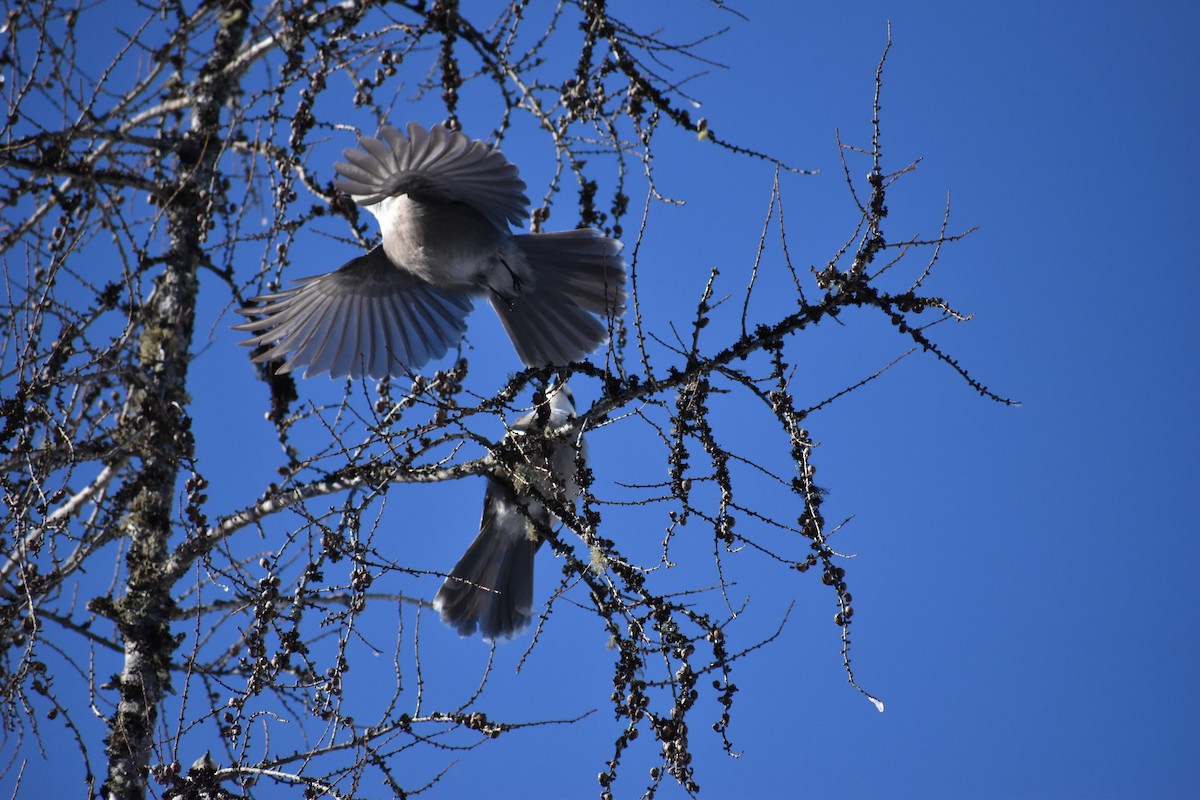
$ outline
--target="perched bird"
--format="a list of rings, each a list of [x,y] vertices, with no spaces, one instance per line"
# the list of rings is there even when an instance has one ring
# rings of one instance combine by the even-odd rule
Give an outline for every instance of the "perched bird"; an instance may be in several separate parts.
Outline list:
[[[407,135],[385,124],[378,139],[364,136],[334,167],[340,176],[335,185],[378,218],[383,243],[330,273],[299,280],[293,288],[252,299],[259,304],[238,311],[255,318],[234,328],[256,334],[241,344],[271,347],[254,358],[257,363],[286,358],[278,373],[303,369],[305,377],[326,372],[332,377],[369,375],[376,378],[413,372],[461,341],[474,297],[486,296],[499,316],[522,362],[528,366],[564,365],[591,353],[607,339],[607,325],[598,318],[622,312],[626,274],[619,242],[591,229],[514,235],[508,225],[527,221],[529,202],[516,168],[495,148],[438,124],[429,130],[409,122]]]
[[[443,621],[467,637],[478,629],[486,640],[508,639],[526,627],[533,617],[533,559],[547,532],[558,521],[537,497],[555,497],[567,506],[573,506],[580,489],[576,481],[576,454],[583,444],[573,440],[558,440],[548,455],[540,438],[541,426],[537,409],[517,419],[506,438],[517,446],[518,456],[509,481],[488,478],[479,533],[444,582],[432,603]],[[564,383],[550,388],[549,411],[544,430],[559,429],[575,416],[573,397]]]

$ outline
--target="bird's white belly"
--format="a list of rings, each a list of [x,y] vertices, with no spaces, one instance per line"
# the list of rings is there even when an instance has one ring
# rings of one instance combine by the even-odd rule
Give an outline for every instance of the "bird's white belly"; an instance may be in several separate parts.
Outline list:
[[[384,251],[396,266],[433,285],[451,289],[492,289],[506,295],[513,294],[513,285],[523,282],[528,270],[525,260],[513,244],[510,232],[499,230],[475,210],[463,204],[427,204],[403,195],[387,198],[372,208],[381,225]]]

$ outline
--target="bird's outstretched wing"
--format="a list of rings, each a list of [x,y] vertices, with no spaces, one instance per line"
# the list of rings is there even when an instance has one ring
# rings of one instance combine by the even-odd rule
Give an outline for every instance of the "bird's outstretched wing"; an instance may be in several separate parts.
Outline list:
[[[304,368],[304,377],[328,371],[331,377],[370,375],[376,378],[407,373],[440,356],[460,341],[466,329],[465,318],[473,306],[469,294],[436,288],[393,266],[379,246],[330,273],[299,280],[294,288],[252,299],[260,305],[239,309],[239,313],[260,318],[234,326],[236,330],[249,331],[258,334],[240,344],[248,346],[274,345],[253,359],[260,363],[290,356],[277,372],[284,373]]]
[[[409,122],[406,135],[388,124],[379,131],[381,138],[361,137],[358,148],[343,151],[347,160],[334,165],[340,176],[336,183],[338,189],[351,195],[357,204],[370,206],[388,197],[405,194],[448,202],[457,201],[471,206],[502,230],[508,230],[508,223],[520,225],[528,218],[529,201],[524,193],[525,183],[519,178],[517,168],[498,150],[483,142],[450,130],[439,124],[427,131],[417,123]]]

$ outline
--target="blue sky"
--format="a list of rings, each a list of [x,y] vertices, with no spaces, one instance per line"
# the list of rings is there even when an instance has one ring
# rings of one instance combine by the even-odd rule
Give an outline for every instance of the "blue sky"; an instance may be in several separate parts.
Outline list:
[[[868,146],[874,70],[891,20],[893,43],[884,79],[882,132],[886,168],[924,159],[889,195],[889,236],[935,235],[951,191],[951,231],[978,225],[980,231],[945,251],[930,288],[975,317],[969,324],[936,327],[933,336],[990,388],[1022,403],[1010,408],[982,399],[943,365],[917,354],[809,420],[829,519],[853,518],[839,538],[855,599],[853,667],[861,684],[888,704],[882,715],[844,681],[832,597],[816,577],[745,571],[740,588],[749,600],[743,643],[768,634],[795,603],[778,641],[741,661],[731,737],[743,757],[731,760],[703,728],[692,733],[703,797],[1186,797],[1200,784],[1197,677],[1200,545],[1193,508],[1200,433],[1194,410],[1200,364],[1196,230],[1200,168],[1191,151],[1197,125],[1200,8],[1192,4],[989,3],[732,4],[751,19],[717,14],[731,29],[700,52],[726,65],[686,84],[719,135],[820,174],[781,177],[791,257],[800,266],[823,265],[851,231],[856,215],[845,187],[835,141]],[[535,654],[518,675],[523,642],[501,646],[484,706],[498,718],[566,718],[601,709],[582,723],[517,733],[468,751],[427,797],[591,797],[617,728],[604,712],[611,685],[606,639],[590,615],[561,604]],[[691,137],[665,134],[657,163],[660,190],[688,201],[685,207],[654,206],[638,267],[656,333],[687,324],[710,267],[719,266],[738,302],[771,197],[772,168],[722,154]],[[391,494],[378,511],[378,537],[395,536],[398,560],[427,570],[447,569],[474,532],[483,485],[477,481]],[[197,361],[193,386],[221,385],[221,393],[197,392],[197,426],[225,425],[246,450],[273,447],[260,422],[265,400],[231,331],[232,315],[216,305],[196,329],[214,341]],[[878,321],[850,319],[797,341],[797,393],[814,402],[882,367],[908,348]],[[455,636],[427,613],[419,620],[427,688],[470,691],[486,663],[487,647]],[[263,477],[221,438],[210,436],[201,452],[217,499],[238,506],[242,484],[261,486]],[[615,480],[638,473],[615,426],[590,435],[597,472]],[[714,27],[684,2],[655,5],[666,38],[686,38]],[[379,609],[369,631],[387,669],[398,620],[411,632],[416,614],[405,607]],[[514,136],[504,146],[537,195],[547,167]],[[470,342],[486,355],[500,328],[483,309],[471,318]],[[516,363],[508,352],[472,374],[483,392]],[[652,759],[634,754],[619,796],[636,795]],[[657,545],[659,530],[609,534],[630,552]],[[43,768],[39,787],[77,791],[79,777]],[[538,590],[543,599],[557,586],[557,564],[541,555]],[[300,385],[315,398],[342,389],[323,378]],[[779,248],[769,236],[764,270],[782,270]],[[293,266],[295,277],[341,264],[334,244],[329,264]],[[431,780],[446,763],[412,763]],[[433,596],[436,578],[403,589]],[[369,693],[374,672],[366,669],[356,690]],[[765,292],[754,301],[768,315],[774,298]],[[683,795],[667,783],[659,797]]]
[[[822,174],[782,181],[792,257],[821,265],[846,234],[851,214],[833,137],[867,145],[873,72],[890,18],[894,40],[884,86],[884,148],[893,168],[923,156],[919,171],[892,191],[888,233],[934,233],[950,190],[953,229],[979,225],[980,231],[945,253],[933,287],[976,318],[936,336],[988,386],[1023,403],[1011,409],[980,399],[942,365],[915,356],[813,420],[820,479],[832,490],[830,518],[855,515],[845,537],[856,603],[854,664],[861,683],[888,703],[882,716],[844,683],[829,597],[804,581],[752,591],[764,624],[789,595],[798,603],[780,641],[744,662],[732,736],[743,758],[714,756],[698,770],[704,797],[1180,797],[1192,795],[1200,779],[1196,693],[1200,543],[1185,497],[1193,495],[1200,431],[1193,414],[1200,365],[1197,258],[1189,242],[1197,220],[1197,161],[1188,154],[1196,126],[1197,9],[1191,5],[917,3],[822,6],[797,3],[738,7],[749,15],[705,53],[730,66],[687,85],[718,133]],[[659,158],[659,180],[690,203],[685,210],[657,209],[641,255],[643,276],[665,265],[717,265],[738,276],[752,257],[769,199],[771,171],[718,157],[716,170],[683,142]],[[587,794],[596,761],[587,748],[606,737],[599,721],[555,732],[557,746],[511,739],[467,756],[441,789],[446,796],[468,796],[485,773],[496,796]],[[851,331],[853,363],[814,352],[813,395],[866,365],[873,371],[902,351],[886,330]],[[547,666],[555,694],[578,695],[578,655]],[[531,674],[514,683],[517,705],[546,690]],[[681,300],[675,320],[685,321],[695,294]]]
[[[885,147],[894,164],[924,155],[919,173],[890,197],[890,231],[929,230],[946,189],[953,192],[953,219],[982,230],[949,253],[936,288],[977,317],[942,337],[985,384],[1023,403],[1015,410],[984,402],[932,362],[907,363],[812,426],[827,448],[818,461],[836,504],[855,514],[856,666],[865,685],[889,703],[882,716],[837,683],[837,665],[815,645],[829,635],[819,622],[793,624],[783,645],[759,658],[763,672],[795,671],[795,705],[775,704],[773,688],[739,730],[750,732],[743,763],[713,771],[714,796],[967,797],[1162,797],[1191,795],[1197,784],[1197,701],[1190,685],[1200,666],[1197,654],[1197,527],[1184,502],[1196,477],[1197,426],[1192,412],[1198,376],[1197,257],[1185,240],[1195,228],[1197,167],[1185,153],[1196,122],[1197,51],[1187,40],[1199,20],[1194,6],[1097,4],[866,4],[829,11],[792,6],[784,23],[760,13],[721,42],[734,69],[712,79],[724,88],[705,94],[712,124],[772,150],[790,139],[785,158],[823,169],[821,177],[787,180],[784,196],[810,259],[826,250],[825,222],[808,219],[809,207],[841,199],[831,129],[863,142],[870,76],[887,18],[894,28],[883,102]],[[771,80],[746,79],[747,68]]]

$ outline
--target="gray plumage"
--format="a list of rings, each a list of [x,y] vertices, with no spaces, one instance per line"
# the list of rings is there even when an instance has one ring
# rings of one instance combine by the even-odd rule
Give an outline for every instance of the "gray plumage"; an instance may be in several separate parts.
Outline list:
[[[567,506],[573,506],[579,490],[576,480],[576,441],[558,441],[547,461],[539,441],[526,441],[538,417],[537,410],[517,419],[507,437],[519,446],[519,456],[510,481],[488,478],[479,533],[444,582],[432,603],[444,621],[466,637],[479,630],[485,640],[509,639],[529,625],[533,615],[533,571],[535,555],[549,529],[559,522],[536,497],[556,497]],[[561,427],[575,416],[572,396],[565,385],[551,389],[550,412],[545,427],[550,431]]]
[[[462,339],[473,298],[485,295],[499,316],[523,363],[528,366],[563,365],[586,356],[607,340],[608,327],[600,318],[623,311],[625,272],[620,243],[592,229],[513,235],[508,226],[528,220],[528,200],[516,168],[496,149],[439,125],[428,130],[409,122],[406,134],[385,125],[378,139],[364,136],[334,167],[340,175],[336,185],[378,218],[382,244],[333,272],[301,280],[292,288],[253,299],[256,305],[238,311],[255,319],[233,327],[256,334],[243,345],[270,347],[254,361],[285,359],[278,373],[303,369],[305,377],[328,371],[331,377],[404,375],[443,355]]]

